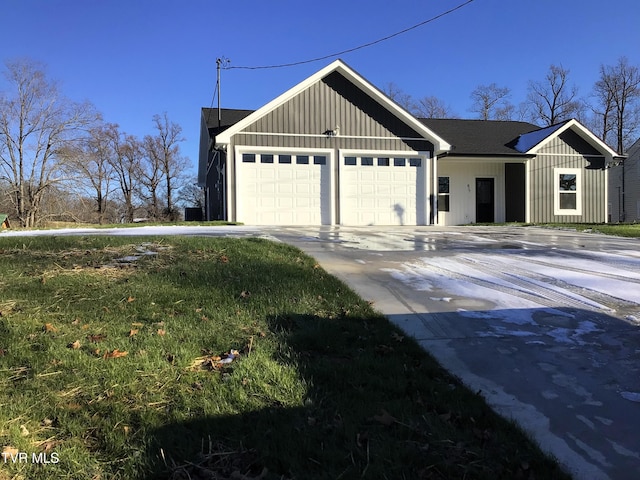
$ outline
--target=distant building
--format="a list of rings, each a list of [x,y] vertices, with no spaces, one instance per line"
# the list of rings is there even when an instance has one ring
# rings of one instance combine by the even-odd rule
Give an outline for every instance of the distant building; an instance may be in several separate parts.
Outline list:
[[[623,162],[617,162],[616,166],[611,168],[609,174],[609,199],[610,221],[615,223],[618,222],[640,222],[640,138],[630,147]]]

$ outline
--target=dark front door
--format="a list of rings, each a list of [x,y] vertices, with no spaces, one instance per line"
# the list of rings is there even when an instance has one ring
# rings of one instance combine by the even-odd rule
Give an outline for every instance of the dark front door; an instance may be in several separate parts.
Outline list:
[[[476,223],[493,223],[495,220],[494,212],[495,208],[494,199],[494,178],[476,178]]]
[[[525,164],[515,163],[505,163],[505,222],[524,222],[526,218],[526,206],[525,189],[526,177]]]

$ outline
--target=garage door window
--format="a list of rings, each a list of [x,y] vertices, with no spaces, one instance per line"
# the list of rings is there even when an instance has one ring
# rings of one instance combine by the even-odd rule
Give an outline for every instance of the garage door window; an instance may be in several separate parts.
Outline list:
[[[317,165],[325,165],[326,163],[326,156],[314,156],[314,164]]]
[[[373,166],[373,157],[362,157],[361,160],[361,165],[364,166]]]
[[[404,167],[406,164],[406,159],[404,158],[394,158],[394,166],[397,167]]]
[[[281,164],[291,164],[291,155],[279,155],[278,158],[278,162]]]
[[[271,154],[262,154],[260,157],[260,162],[263,163],[274,163],[274,156]]]
[[[348,166],[354,166],[357,164],[356,157],[349,156],[344,158],[344,164]]]
[[[415,167],[420,167],[421,165],[421,158],[410,158],[409,161],[410,166]]]
[[[390,165],[389,160],[389,158],[378,158],[377,165],[380,166],[388,166]]]
[[[309,156],[302,156],[298,155],[300,156],[296,156],[296,164],[301,164],[308,165],[309,163]]]
[[[255,163],[256,159],[255,158],[255,154],[244,153],[242,156],[242,161],[245,163]]]

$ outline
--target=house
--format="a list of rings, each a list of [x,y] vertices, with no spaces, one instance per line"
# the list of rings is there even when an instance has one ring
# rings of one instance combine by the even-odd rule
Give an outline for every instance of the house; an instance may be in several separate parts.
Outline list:
[[[640,222],[640,138],[629,148],[626,154],[626,158],[621,162],[617,162],[615,166],[609,171],[609,203],[610,221],[615,222]]]
[[[0,214],[0,229],[6,229],[10,228],[10,225],[8,215],[4,214]]]
[[[289,225],[451,225],[463,223],[517,221],[538,222],[603,222],[607,220],[607,165],[613,162],[616,153],[574,119],[544,129],[524,122],[417,119],[343,62],[338,59],[255,111],[203,108],[198,178],[206,193],[206,218],[242,222],[248,224]]]

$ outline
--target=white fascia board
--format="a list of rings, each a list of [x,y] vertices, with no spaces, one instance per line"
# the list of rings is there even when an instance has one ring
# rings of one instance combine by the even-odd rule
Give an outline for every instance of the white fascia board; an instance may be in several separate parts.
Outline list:
[[[416,119],[415,117],[391,100],[383,93],[342,61],[338,59],[296,85],[249,115],[239,122],[219,134],[216,138],[216,147],[230,143],[231,137],[244,129],[255,121],[289,100],[310,86],[334,71],[338,71],[373,97],[395,115],[413,128],[425,138],[433,143],[436,155],[450,150],[452,146]]]
[[[565,123],[562,127],[555,131],[542,141],[525,153],[535,155],[545,145],[557,137],[565,131],[573,128],[575,132],[579,134],[583,139],[602,152],[605,157],[612,158],[618,154],[596,136],[588,129],[575,119],[571,119]]]

